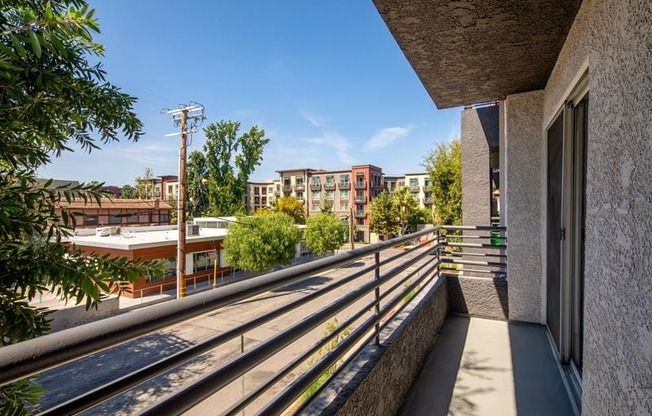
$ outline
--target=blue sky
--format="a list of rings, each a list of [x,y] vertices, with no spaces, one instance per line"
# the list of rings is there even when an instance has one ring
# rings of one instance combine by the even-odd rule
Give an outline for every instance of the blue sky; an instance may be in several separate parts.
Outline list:
[[[460,108],[438,111],[370,0],[307,1],[303,0],[263,1],[172,1],[90,0],[103,31],[96,39],[105,45],[106,53],[102,59],[108,80],[139,99],[135,109],[145,126],[146,135],[136,143],[125,141],[105,146],[89,155],[80,150],[62,157],[39,171],[41,176],[85,181],[98,180],[114,185],[130,184],[150,166],[156,175],[177,174],[179,139],[163,137],[177,130],[168,116],[160,114],[162,108],[175,108],[179,103],[199,102],[206,107],[207,124],[225,119],[241,121],[243,130],[255,124],[265,130],[270,141],[265,150],[262,162],[250,179],[257,180],[277,178],[276,170],[303,167],[338,169],[368,163],[380,166],[387,175],[422,171],[420,164],[424,155],[438,143],[459,136]],[[201,130],[193,136],[189,151],[203,148],[204,136]]]

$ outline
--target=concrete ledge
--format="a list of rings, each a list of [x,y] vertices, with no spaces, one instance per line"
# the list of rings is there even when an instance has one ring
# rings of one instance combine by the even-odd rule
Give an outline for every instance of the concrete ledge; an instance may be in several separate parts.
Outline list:
[[[119,299],[115,296],[110,296],[99,303],[97,310],[92,308],[87,310],[84,302],[78,305],[57,310],[50,315],[51,320],[51,328],[49,333],[58,331],[105,318],[119,314]]]
[[[503,279],[483,278],[463,276],[450,276],[449,274],[447,284],[450,312],[454,313],[487,318],[507,320],[509,318],[508,297],[508,287],[507,280]]]
[[[313,415],[344,415],[348,416],[393,415],[399,411],[408,392],[420,373],[422,364],[435,341],[448,311],[448,299],[445,278],[437,278],[415,299],[414,306],[409,307],[396,317],[396,324],[388,326],[382,333],[380,348],[370,344],[316,399],[302,414]]]

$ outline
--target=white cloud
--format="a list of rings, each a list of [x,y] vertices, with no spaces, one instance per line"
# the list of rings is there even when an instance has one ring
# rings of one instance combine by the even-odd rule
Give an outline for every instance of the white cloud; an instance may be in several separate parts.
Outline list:
[[[305,139],[306,142],[322,146],[333,148],[339,160],[344,166],[354,165],[354,159],[349,153],[351,146],[350,141],[338,134],[326,133],[322,137]]]
[[[365,151],[375,151],[386,147],[398,140],[402,139],[407,136],[413,127],[411,126],[406,126],[402,127],[391,127],[380,129],[364,146]]]
[[[317,127],[321,127],[323,123],[323,118],[317,115],[308,112],[302,111],[299,112],[300,115],[314,126]]]

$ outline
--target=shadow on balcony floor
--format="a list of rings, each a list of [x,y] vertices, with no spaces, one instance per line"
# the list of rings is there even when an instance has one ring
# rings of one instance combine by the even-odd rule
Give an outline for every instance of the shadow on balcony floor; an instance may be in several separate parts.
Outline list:
[[[401,409],[400,415],[457,416],[516,415],[574,415],[569,398],[547,339],[544,327],[539,325],[498,321],[449,315],[443,325],[441,334],[425,362],[422,371],[409,396]]]

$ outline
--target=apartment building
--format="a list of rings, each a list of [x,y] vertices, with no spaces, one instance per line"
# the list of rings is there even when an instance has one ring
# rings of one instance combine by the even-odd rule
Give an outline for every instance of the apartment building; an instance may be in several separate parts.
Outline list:
[[[94,200],[86,200],[76,198],[69,202],[65,200],[59,201],[56,205],[57,214],[64,210],[76,219],[76,228],[92,228],[104,226],[166,225],[170,223],[170,215],[172,208],[167,202],[159,200],[119,199],[102,198],[100,205]]]
[[[256,210],[268,208],[272,202],[276,200],[275,190],[276,186],[273,180],[268,180],[264,182],[247,182],[247,190],[244,197],[244,201],[247,211],[251,213],[255,212]],[[280,188],[280,181],[279,184],[279,190]]]
[[[432,202],[431,182],[428,173],[406,173],[403,179],[404,186],[407,186],[414,196],[420,208],[432,209]]]

